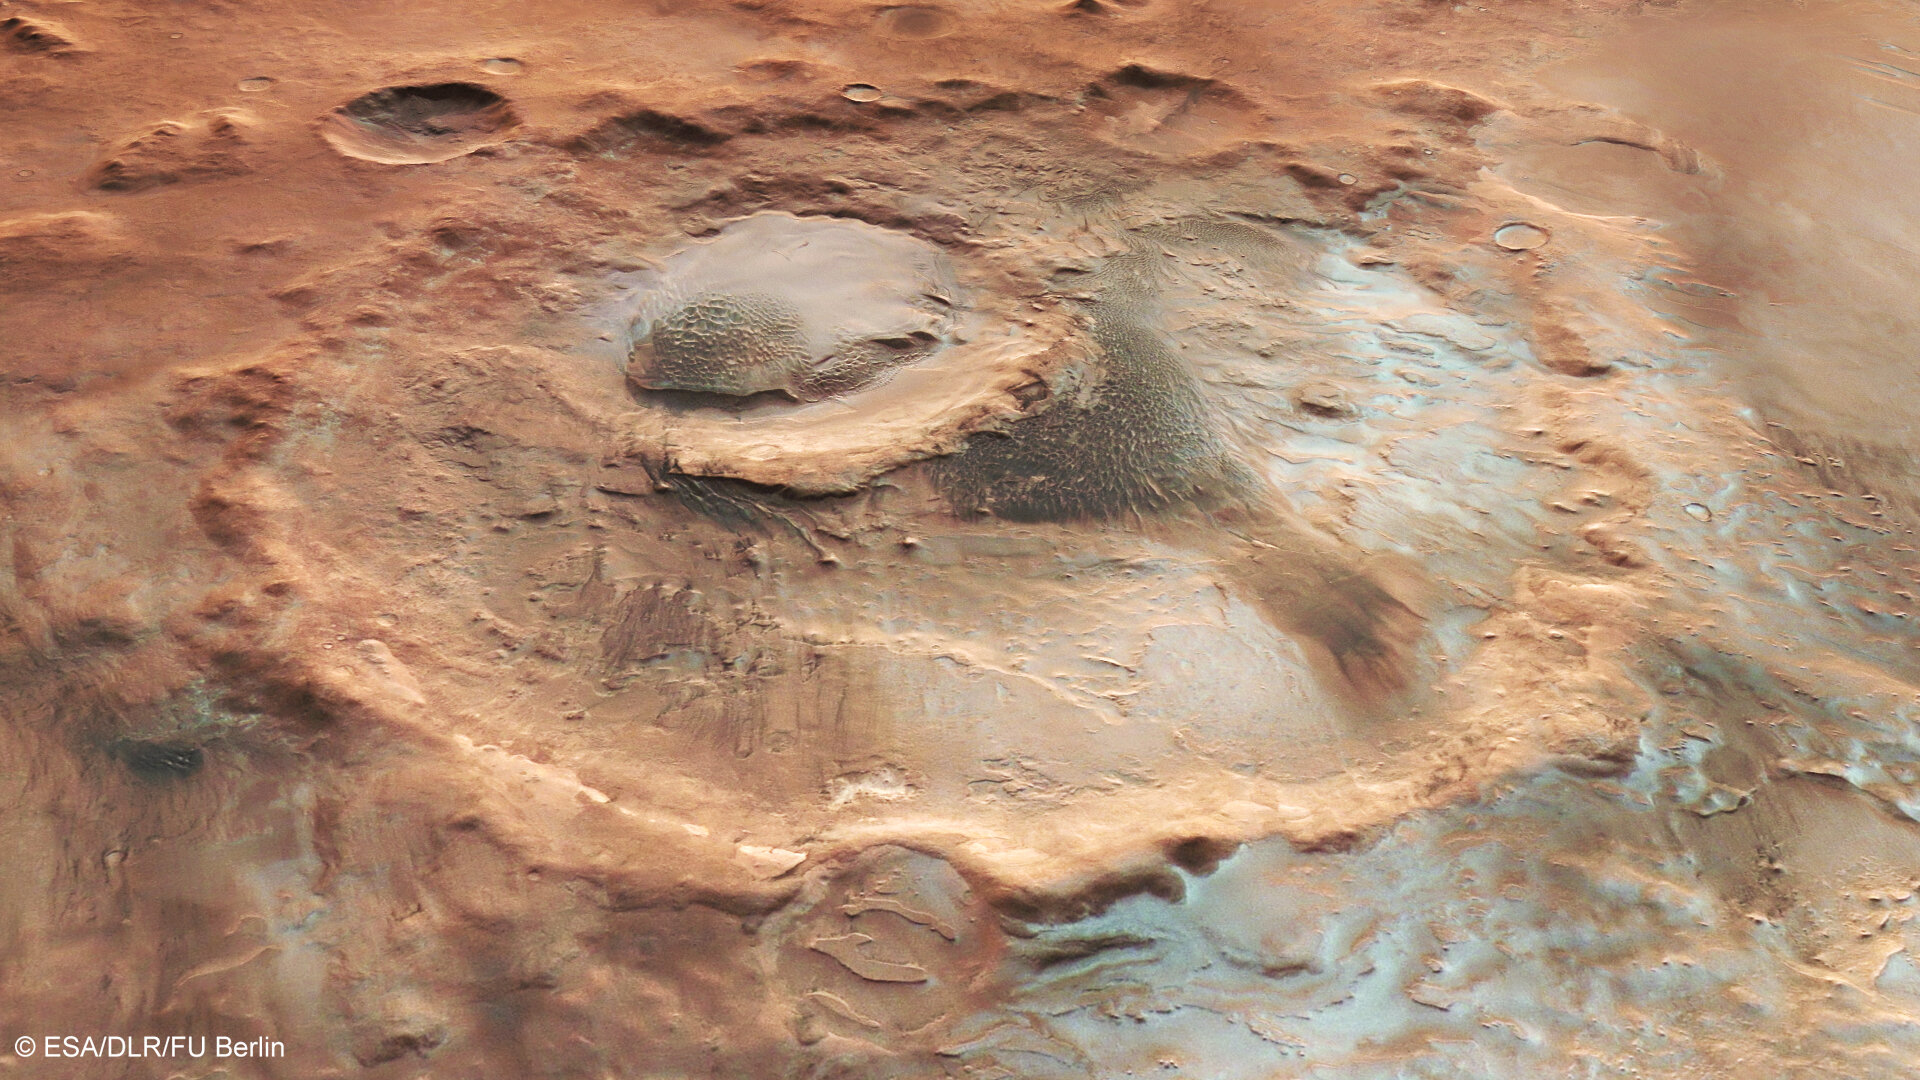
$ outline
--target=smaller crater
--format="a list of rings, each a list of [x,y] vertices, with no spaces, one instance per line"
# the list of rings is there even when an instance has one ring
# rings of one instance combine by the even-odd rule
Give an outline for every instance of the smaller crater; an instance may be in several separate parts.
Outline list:
[[[390,165],[426,164],[446,161],[503,141],[520,121],[506,100],[492,91],[470,83],[446,83],[420,86],[388,87],[365,94],[328,114],[321,122],[323,137],[335,150],[348,157]]]
[[[495,75],[517,75],[522,73],[524,69],[523,63],[516,59],[504,57],[494,57],[481,60],[475,66],[484,73]]]
[[[995,316],[974,309],[961,281],[977,282],[989,258],[957,265],[943,248],[903,231],[854,220],[764,212],[728,222],[648,259],[590,325],[624,324],[624,332],[597,335],[626,353],[624,378],[635,405],[626,453],[657,482],[666,476],[677,490],[692,477],[736,481],[798,497],[853,493],[886,471],[953,451],[969,436],[1018,415],[1025,391],[1089,351],[1072,312],[1038,301]],[[715,506],[728,514],[737,500],[719,498]]]
[[[944,10],[928,6],[900,6],[882,9],[877,20],[878,28],[884,33],[897,38],[922,40],[942,37],[955,33],[959,21]]]
[[[1149,0],[1069,0],[1060,10],[1071,16],[1104,16],[1117,14],[1126,9],[1144,7]]]
[[[1502,226],[1494,232],[1493,239],[1495,244],[1505,250],[1518,252],[1533,250],[1544,246],[1550,238],[1549,232],[1544,228],[1525,222],[1514,222]]]
[[[765,215],[734,222],[713,238],[670,257],[630,332],[629,379],[637,389],[721,396],[743,402],[757,395],[776,394],[804,403],[847,394],[885,379],[892,372],[930,356],[941,347],[951,329],[955,286],[942,253],[911,238],[862,223]]]

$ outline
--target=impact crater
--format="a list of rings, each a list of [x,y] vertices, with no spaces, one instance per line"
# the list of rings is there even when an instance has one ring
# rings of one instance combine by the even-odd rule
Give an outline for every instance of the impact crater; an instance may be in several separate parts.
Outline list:
[[[521,122],[506,100],[497,93],[471,83],[445,83],[428,85],[389,87],[367,93],[329,113],[321,122],[321,134],[336,151],[350,158],[392,165],[430,164],[450,160],[501,142]]]

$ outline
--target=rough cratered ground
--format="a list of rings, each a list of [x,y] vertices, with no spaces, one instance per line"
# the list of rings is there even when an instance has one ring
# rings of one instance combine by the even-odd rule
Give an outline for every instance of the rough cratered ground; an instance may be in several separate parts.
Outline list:
[[[10,134],[0,226],[8,433],[0,443],[0,804],[5,810],[0,1031],[274,1037],[288,1058],[224,1063],[234,1076],[1505,1077],[1910,1076],[1920,989],[1909,933],[1917,893],[1913,486],[1906,308],[1912,36],[1896,10],[1863,5],[1056,2],[888,6],[807,3],[385,6],[352,12],[20,4],[0,24]],[[629,357],[666,329],[681,370],[754,377],[658,389]],[[784,241],[737,243],[764,228],[871,253],[775,273]],[[706,308],[780,330],[702,353]],[[824,380],[850,344],[888,350]],[[138,1061],[123,1075],[170,1077],[186,1063]]]

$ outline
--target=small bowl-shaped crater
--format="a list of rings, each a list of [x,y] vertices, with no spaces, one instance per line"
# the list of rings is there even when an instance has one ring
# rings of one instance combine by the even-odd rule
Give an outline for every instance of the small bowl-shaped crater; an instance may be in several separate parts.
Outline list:
[[[416,86],[390,87],[370,92],[335,110],[322,119],[322,135],[335,150],[349,157],[391,165],[429,164],[449,160],[501,142],[520,122],[506,100],[489,89],[465,82]]]
[[[1531,251],[1544,246],[1550,238],[1549,232],[1542,227],[1526,222],[1512,222],[1499,227],[1493,234],[1494,244],[1507,251]]]
[[[877,22],[883,32],[897,38],[912,39],[930,39],[951,35],[958,27],[958,22],[953,16],[937,7],[911,5],[885,8],[879,14]]]

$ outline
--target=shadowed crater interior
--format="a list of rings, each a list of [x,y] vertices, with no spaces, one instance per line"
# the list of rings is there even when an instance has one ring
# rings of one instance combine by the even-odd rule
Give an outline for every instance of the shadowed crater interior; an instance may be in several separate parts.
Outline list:
[[[431,85],[390,87],[370,92],[329,113],[322,121],[322,135],[335,150],[349,157],[386,164],[425,164],[449,160],[498,142],[520,121],[504,98],[486,88],[467,83],[444,83]]]

